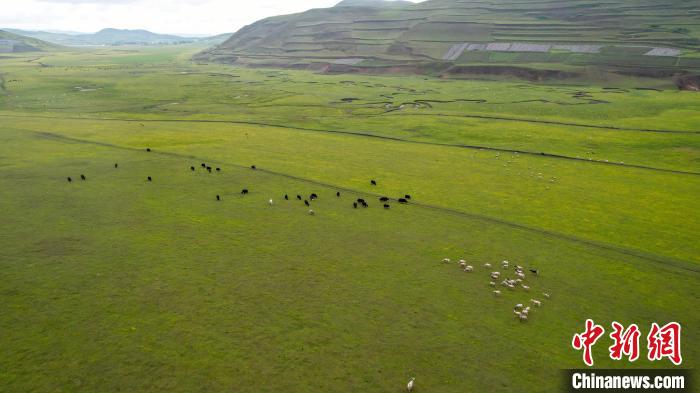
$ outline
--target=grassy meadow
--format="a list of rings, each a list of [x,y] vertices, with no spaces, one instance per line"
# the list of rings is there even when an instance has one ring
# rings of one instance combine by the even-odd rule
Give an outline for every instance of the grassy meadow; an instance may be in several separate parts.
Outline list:
[[[0,60],[0,192],[2,227],[0,237],[0,392],[195,391],[273,392],[400,392],[412,376],[419,392],[560,392],[562,369],[582,367],[581,353],[571,349],[571,339],[590,317],[607,329],[594,351],[596,367],[670,368],[670,361],[612,362],[607,354],[611,321],[641,326],[643,356],[650,323],[677,321],[683,325],[683,368],[698,367],[700,255],[700,109],[698,93],[637,88],[635,79],[621,79],[606,86],[535,84],[519,81],[455,80],[410,76],[324,75],[304,71],[239,68],[190,62],[199,47],[181,47],[101,49],[45,54],[8,55]],[[493,296],[489,274],[504,259],[542,272],[526,279],[531,291],[503,289],[502,297]],[[526,324],[513,317],[513,304],[544,300]],[[411,204],[382,209],[377,196],[397,197],[412,194]],[[468,274],[441,259],[466,259],[476,270]],[[311,204],[313,217],[295,195],[320,194]],[[367,198],[370,208],[352,209],[355,198]],[[201,162],[223,170],[207,174]]]

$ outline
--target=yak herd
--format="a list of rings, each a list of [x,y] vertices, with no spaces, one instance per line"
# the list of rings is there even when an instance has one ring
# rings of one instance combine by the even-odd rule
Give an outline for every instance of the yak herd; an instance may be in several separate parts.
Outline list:
[[[298,194],[296,196],[297,200],[303,201],[306,207],[311,207],[311,201],[318,199],[318,194],[312,192],[307,199]],[[357,198],[352,204],[353,208],[356,209],[360,207],[367,208],[370,206],[364,198]],[[390,209],[391,205],[388,203],[391,199],[388,197],[383,196],[378,199],[383,205],[383,209]],[[220,167],[213,168],[205,163],[199,165],[209,173],[213,173],[211,171],[222,172]],[[404,197],[395,199],[399,204],[408,204],[412,197],[408,193]],[[249,189],[245,188],[241,190],[240,194],[244,196],[249,194]],[[377,186],[378,184],[376,180],[372,179],[369,184],[372,186]],[[81,173],[80,177],[82,181],[86,181],[87,179],[85,175]],[[222,201],[222,196],[218,194],[215,197],[217,201]],[[196,166],[190,166],[190,171],[196,172]],[[153,178],[149,175],[146,180],[149,182],[153,182]],[[336,195],[337,199],[341,197],[341,192],[337,190]],[[289,200],[289,194],[284,194],[284,200]],[[257,170],[256,164],[249,167],[253,170]],[[72,177],[66,177],[69,183],[73,182]],[[114,167],[115,169],[119,168],[119,164],[115,162]],[[151,148],[146,148],[146,152],[152,152]],[[273,205],[273,200],[270,198],[269,204]],[[311,209],[310,214],[315,214]]]

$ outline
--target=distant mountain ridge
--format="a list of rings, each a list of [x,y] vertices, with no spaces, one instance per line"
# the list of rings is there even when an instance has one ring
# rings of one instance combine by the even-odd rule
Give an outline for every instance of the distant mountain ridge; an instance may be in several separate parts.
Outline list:
[[[161,34],[151,32],[147,30],[138,29],[136,30],[105,28],[96,33],[84,34],[62,33],[55,33],[43,31],[32,31],[13,29],[6,29],[11,32],[57,44],[71,46],[94,46],[117,45],[167,45],[193,43],[204,41],[216,44],[224,41],[228,36],[224,34],[213,37],[184,37],[175,35]]]
[[[59,45],[52,44],[41,40],[20,35],[11,32],[0,30],[0,53],[8,53],[27,52],[44,51],[54,49],[60,49]]]

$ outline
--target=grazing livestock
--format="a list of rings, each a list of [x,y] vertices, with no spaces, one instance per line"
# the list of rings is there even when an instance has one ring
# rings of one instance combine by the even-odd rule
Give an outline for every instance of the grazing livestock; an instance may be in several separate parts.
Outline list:
[[[217,202],[218,201],[220,201],[220,195],[216,195]]]
[[[243,189],[241,192],[242,195],[247,195],[249,192],[249,190],[247,189]]]
[[[309,215],[313,216],[315,215],[315,211],[313,210],[309,210]]]
[[[404,196],[404,198],[409,200],[411,199],[411,195],[407,194]]]
[[[358,197],[357,202],[361,204],[366,202],[364,199],[360,198],[359,199]]]
[[[469,265],[468,265],[463,269],[465,273],[466,272],[472,272],[474,270],[473,266]]]
[[[492,272],[491,274],[491,278],[494,279],[499,279],[500,277],[500,272]]]
[[[376,186],[377,184],[378,183],[374,180],[371,180],[371,185]]]
[[[149,148],[146,149],[147,152],[151,152],[151,149]]]
[[[386,209],[390,209],[390,205],[389,204],[385,204],[382,206]]]
[[[493,266],[489,263],[485,263],[484,266],[486,268],[490,268]]]
[[[544,297],[548,299],[550,298],[550,294],[546,293],[542,292],[544,293],[542,293]]]
[[[536,300],[534,299],[530,299],[533,305],[538,306],[536,307],[541,307],[542,304],[541,301]]]
[[[71,177],[67,177],[67,180],[69,183],[72,182],[72,178]]]
[[[353,204],[353,208],[356,209],[358,208],[358,206],[357,202],[354,202]]]
[[[537,269],[529,269],[530,271],[531,272],[536,275],[539,275],[539,270]]]
[[[448,258],[445,258],[441,261],[444,263],[449,263],[452,261]]]
[[[289,200],[289,198],[287,194],[285,194],[284,198],[285,200]]]
[[[304,202],[307,207],[311,205],[310,204],[308,200],[304,200]]]
[[[191,171],[195,171],[195,167],[193,166],[190,167]]]
[[[398,202],[402,204],[407,204],[408,202],[408,200],[404,198],[400,198],[399,197]]]
[[[114,168],[118,168],[118,163],[115,163],[114,166]]]
[[[312,193],[309,198],[310,200],[314,200],[318,198],[318,195],[316,193]]]
[[[463,268],[466,267],[466,261],[462,259],[463,260],[459,260],[459,266]]]
[[[412,392],[414,387],[415,378],[411,378],[408,383],[407,386],[407,390],[408,392]]]
[[[522,287],[525,291],[529,291],[530,287],[526,285],[522,285]]]
[[[148,176],[147,179],[150,183],[152,181],[152,177],[150,176]]]
[[[298,200],[302,200],[302,197],[299,195],[296,196]]]
[[[340,197],[341,195],[340,191],[339,193],[338,191],[336,194],[337,197]]]
[[[387,197],[382,197],[378,200],[380,200],[380,202],[388,202],[389,200],[389,198]]]
[[[206,164],[204,163],[202,163],[201,166],[202,168],[206,168]]]
[[[210,166],[206,166],[208,167],[206,168],[209,173],[213,172],[212,171],[212,168]]]
[[[81,174],[81,180],[85,181],[86,179],[85,175]]]
[[[251,169],[256,170],[257,169],[256,166],[257,165],[253,165],[252,164]]]
[[[221,168],[217,167],[216,170],[218,172],[222,171],[221,170]]]
[[[494,290],[493,293],[495,296],[499,296],[501,295],[501,291],[499,290]]]
[[[362,202],[363,209],[364,208],[368,208],[369,206],[366,202]]]
[[[496,285],[496,283],[492,281],[488,284],[492,287],[495,287]]]
[[[269,199],[268,203],[271,207],[272,206],[274,202],[273,203],[273,199]]]

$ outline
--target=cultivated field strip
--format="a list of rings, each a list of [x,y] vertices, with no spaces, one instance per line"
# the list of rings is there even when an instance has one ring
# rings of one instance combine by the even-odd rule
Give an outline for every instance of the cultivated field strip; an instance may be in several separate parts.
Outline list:
[[[696,274],[700,273],[700,267],[690,262],[665,256],[658,255],[605,243],[586,239],[571,235],[560,233],[488,216],[464,212],[459,210],[429,204],[412,202],[410,205],[460,217],[508,226],[512,228],[540,234],[552,238],[556,238],[593,247],[599,249],[610,251],[644,260],[666,268],[673,268],[687,273]],[[262,168],[256,168],[259,172],[274,176],[282,177],[335,190],[347,192],[358,196],[379,197],[383,194],[368,192],[319,181],[281,172],[269,170]],[[49,132],[22,130],[26,132],[45,138],[65,142],[87,144],[135,152],[142,150],[138,148],[123,146],[111,143],[82,139]],[[217,160],[212,160],[197,156],[164,151],[152,151],[152,153],[170,157],[200,161],[204,160],[211,163],[249,170],[248,166]]]
[[[390,141],[434,146],[493,151],[508,153],[514,153],[535,156],[575,161],[585,163],[623,167],[685,175],[700,176],[700,172],[678,170],[618,162],[601,161],[544,152],[536,152],[524,150],[500,148],[478,145],[454,144],[413,140],[383,135],[374,134],[363,131],[334,130],[293,126],[262,122],[237,120],[213,120],[183,119],[145,119],[123,118],[102,118],[35,116],[0,114],[1,117],[59,119],[85,121],[101,121],[155,123],[161,122],[168,123],[191,123],[234,124],[271,127],[310,132],[316,132],[346,135],[378,139]]]

